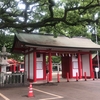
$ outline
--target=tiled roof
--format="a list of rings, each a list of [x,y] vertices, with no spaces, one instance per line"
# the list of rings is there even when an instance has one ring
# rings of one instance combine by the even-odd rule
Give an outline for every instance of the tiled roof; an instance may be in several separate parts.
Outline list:
[[[29,34],[21,33],[20,34],[16,34],[17,39],[21,42],[26,43],[24,44],[29,44],[35,46],[40,46],[51,47],[55,47],[60,48],[58,47],[63,48],[72,48],[87,49],[93,49],[97,50],[97,49],[99,50],[100,49],[100,45],[97,44],[93,42],[89,39],[81,37],[70,38],[63,36],[59,36],[56,38],[53,37],[55,36],[45,35],[33,34]]]

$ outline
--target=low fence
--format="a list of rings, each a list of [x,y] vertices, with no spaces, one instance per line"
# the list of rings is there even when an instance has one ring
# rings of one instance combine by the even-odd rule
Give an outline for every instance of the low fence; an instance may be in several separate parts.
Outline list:
[[[27,77],[26,72],[22,73],[14,73],[10,74],[4,73],[0,73],[0,87],[16,86],[21,85],[28,83],[27,82]]]

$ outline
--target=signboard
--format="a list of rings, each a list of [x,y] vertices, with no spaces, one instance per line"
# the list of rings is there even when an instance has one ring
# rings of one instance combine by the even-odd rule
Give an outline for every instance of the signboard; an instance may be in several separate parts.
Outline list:
[[[99,68],[95,68],[95,72],[99,72]]]

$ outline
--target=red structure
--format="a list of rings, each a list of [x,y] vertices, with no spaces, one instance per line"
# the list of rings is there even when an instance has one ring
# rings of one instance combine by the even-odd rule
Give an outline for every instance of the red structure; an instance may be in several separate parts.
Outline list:
[[[48,61],[49,77],[49,81],[52,81],[52,56],[61,56],[62,72],[62,77],[65,78],[67,77],[66,74],[69,73],[69,78],[74,78],[76,77],[76,73],[78,73],[78,76],[77,76],[80,80],[83,76],[84,78],[84,72],[88,73],[87,74],[87,77],[92,78],[93,78],[93,74],[92,61],[91,51],[95,51],[100,49],[100,45],[98,45],[93,42],[89,39],[83,38],[70,38],[62,36],[58,36],[57,38],[52,37],[54,36],[48,35],[30,34],[28,34],[20,33],[15,35],[14,43],[13,45],[12,52],[21,53],[25,56],[24,61],[25,70],[27,73],[27,79],[31,81],[35,82],[39,80],[46,80],[46,56],[48,56]]]
[[[11,58],[12,59],[8,59],[7,61],[9,64],[6,69],[8,73],[9,72],[14,72],[12,73],[17,72],[24,72],[24,62],[19,62]]]

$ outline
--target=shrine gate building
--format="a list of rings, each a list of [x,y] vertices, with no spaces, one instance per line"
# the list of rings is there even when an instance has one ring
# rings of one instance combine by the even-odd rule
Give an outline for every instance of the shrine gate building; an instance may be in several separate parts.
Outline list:
[[[49,81],[52,81],[52,56],[61,56],[62,72],[62,77],[65,78],[66,78],[66,73],[69,73],[69,77],[71,78],[76,77],[76,72],[78,73],[78,77],[81,79],[83,76],[84,78],[84,72],[86,72],[88,77],[91,78],[93,78],[93,74],[92,59],[92,51],[100,50],[100,45],[97,44],[93,42],[89,39],[81,37],[67,38],[69,37],[61,36],[56,37],[58,38],[54,38],[54,36],[50,35],[31,34],[20,33],[19,34],[15,34],[14,43],[13,42],[12,52],[17,53],[22,53],[24,56],[25,71],[27,72],[27,79],[32,81],[35,82],[39,80],[46,80],[46,56],[48,56],[48,61],[49,77]]]

